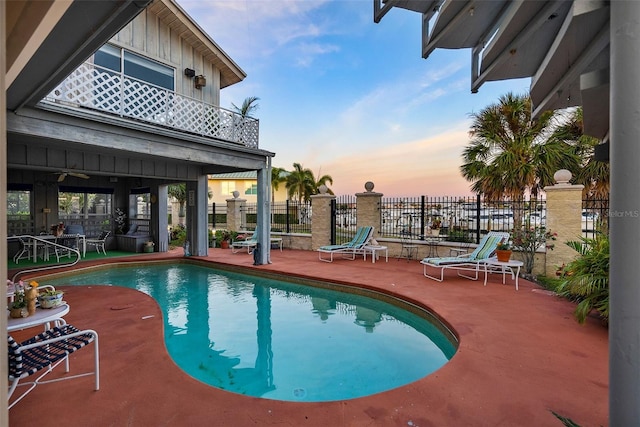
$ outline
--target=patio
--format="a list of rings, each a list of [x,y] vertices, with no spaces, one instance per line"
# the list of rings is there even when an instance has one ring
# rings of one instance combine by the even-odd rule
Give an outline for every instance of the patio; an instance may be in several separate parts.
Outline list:
[[[481,279],[475,282],[448,274],[442,284],[424,278],[419,262],[389,261],[338,260],[330,264],[318,261],[316,251],[272,251],[273,264],[254,267],[252,256],[221,249],[209,249],[209,256],[193,258],[256,270],[356,284],[383,292],[401,295],[405,299],[428,307],[444,319],[459,337],[460,346],[452,360],[434,374],[403,387],[360,399],[318,403],[293,403],[245,397],[209,387],[187,376],[171,360],[164,347],[160,310],[153,299],[135,290],[113,287],[66,287],[65,300],[72,306],[66,321],[81,328],[93,328],[100,334],[101,370],[101,390],[96,392],[92,390],[91,377],[40,386],[9,412],[10,426],[54,426],[169,425],[178,426],[199,424],[245,426],[263,425],[348,426],[425,426],[429,425],[522,426],[561,425],[551,410],[583,426],[608,426],[608,330],[594,318],[580,326],[572,316],[574,305],[545,291],[535,284],[521,279],[518,292],[510,281],[503,285],[499,276],[491,276],[485,288]],[[182,248],[163,254],[156,253],[114,258],[114,262],[183,258]],[[90,367],[91,357],[81,352],[72,355],[71,371]],[[17,339],[35,334],[32,330],[14,334]],[[80,266],[106,262],[102,259],[83,261]]]

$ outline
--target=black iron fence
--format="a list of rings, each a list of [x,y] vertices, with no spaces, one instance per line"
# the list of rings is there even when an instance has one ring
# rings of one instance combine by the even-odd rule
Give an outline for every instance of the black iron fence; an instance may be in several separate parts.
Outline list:
[[[424,240],[438,236],[448,241],[469,242],[478,242],[483,235],[490,231],[510,231],[516,227],[528,224],[535,226],[544,226],[546,200],[535,198],[519,200],[486,200],[479,196],[469,197],[435,197],[421,196],[414,198],[383,198],[381,202],[382,227],[378,234],[382,237],[397,238],[407,234],[418,240]]]
[[[311,203],[304,202],[300,203],[296,201],[287,200],[283,202],[278,202],[272,203],[270,216],[271,220],[271,232],[296,233],[311,233]],[[252,230],[256,228],[258,207],[257,203],[248,203],[243,206],[241,213],[243,220],[243,229]]]
[[[480,196],[462,197],[436,197],[420,196],[399,198],[382,198],[380,205],[381,219],[381,228],[378,232],[379,237],[400,239],[402,235],[408,235],[417,240],[426,240],[437,234],[442,239],[455,242],[478,242],[483,235],[490,231],[510,231],[517,227],[527,226],[546,227],[546,200],[539,198],[531,198],[520,200],[486,200]],[[312,210],[310,203],[287,200],[273,203],[270,215],[272,231],[286,233],[311,233]],[[332,207],[331,241],[338,244],[350,241],[356,231],[357,217],[357,196],[337,196]],[[582,229],[584,237],[592,237],[597,231],[608,232],[609,199],[584,199],[582,209]],[[209,212],[209,221],[213,228],[226,228],[226,204],[217,204],[213,203]],[[258,209],[257,203],[248,203],[242,208],[243,228],[250,230],[255,229]]]
[[[583,199],[582,206],[581,218],[582,232],[584,237],[593,238],[597,232],[608,233],[609,219],[609,199],[600,199],[589,198]]]

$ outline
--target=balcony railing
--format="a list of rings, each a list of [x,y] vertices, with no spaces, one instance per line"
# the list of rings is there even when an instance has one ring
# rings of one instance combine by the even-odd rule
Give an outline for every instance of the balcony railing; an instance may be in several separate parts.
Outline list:
[[[124,75],[88,62],[85,62],[73,72],[42,101],[64,105],[87,108],[108,113],[203,136],[238,143],[250,148],[258,148],[259,121],[204,102]]]

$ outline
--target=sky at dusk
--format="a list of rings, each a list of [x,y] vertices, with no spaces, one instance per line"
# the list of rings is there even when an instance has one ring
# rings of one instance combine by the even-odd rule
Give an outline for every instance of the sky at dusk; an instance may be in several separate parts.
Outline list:
[[[421,58],[421,15],[395,7],[377,24],[373,22],[373,2],[369,0],[278,0],[177,0],[179,4],[197,23],[247,74],[245,81],[221,90],[221,107],[230,109],[252,95],[259,97],[259,107],[253,114],[260,122],[259,148],[276,153],[271,165],[291,170],[295,161],[312,170],[316,177],[327,174],[333,178],[332,190],[339,196],[364,191],[364,182],[374,181],[375,189],[386,197],[449,196],[470,195],[470,184],[459,173],[462,151],[469,142],[470,114],[482,110],[507,92],[528,93],[529,79],[485,83],[475,95],[470,92],[470,50],[437,50],[427,59]]]

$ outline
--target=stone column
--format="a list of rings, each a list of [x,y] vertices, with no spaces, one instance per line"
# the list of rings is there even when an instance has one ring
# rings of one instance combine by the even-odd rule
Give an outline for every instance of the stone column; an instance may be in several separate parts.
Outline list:
[[[232,199],[226,199],[227,207],[227,227],[229,231],[240,231],[246,222],[244,221],[246,214],[246,199],[238,199],[239,192],[234,190]]]
[[[326,187],[321,185],[320,194],[311,196],[312,216],[313,220],[311,226],[312,235],[311,242],[311,246],[312,250],[316,250],[322,246],[329,245],[331,242],[331,224],[332,220],[331,211],[331,201],[336,198],[334,195],[326,194]]]
[[[360,193],[356,193],[357,205],[357,226],[374,226],[374,238],[379,235],[379,231],[381,230],[381,201],[383,194],[374,192],[373,193],[374,183],[370,181],[365,183],[365,188],[366,192]]]
[[[554,277],[556,269],[563,264],[567,264],[576,258],[577,252],[564,243],[568,241],[578,241],[582,235],[581,218],[583,185],[573,185],[569,183],[572,175],[568,170],[561,169],[554,174],[555,185],[545,187],[547,208],[546,217],[546,227],[547,231],[558,234],[555,242],[547,242],[554,244],[554,249],[546,251],[545,276]]]

